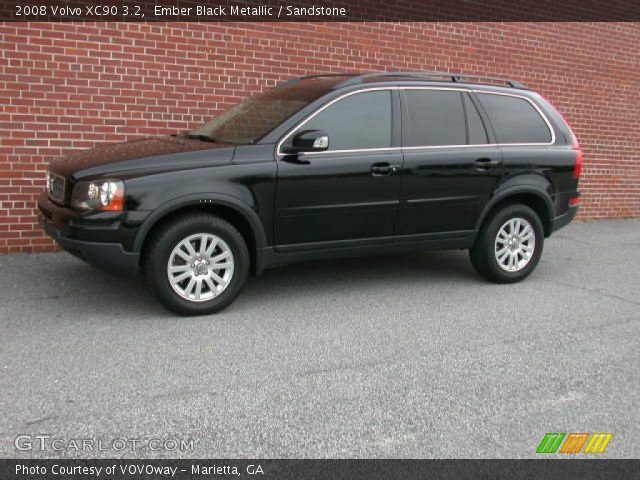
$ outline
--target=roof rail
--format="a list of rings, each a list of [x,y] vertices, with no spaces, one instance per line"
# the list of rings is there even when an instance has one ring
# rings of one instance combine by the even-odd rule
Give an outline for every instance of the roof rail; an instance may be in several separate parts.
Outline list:
[[[296,84],[303,80],[315,78],[330,77],[335,77],[348,76],[352,77],[362,75],[359,73],[324,73],[320,74],[315,74],[298,77],[290,79],[276,85],[276,87],[279,88]]]
[[[366,79],[377,77],[409,77],[437,79],[448,79],[452,82],[466,82],[465,78],[472,82],[483,83],[483,81],[503,82],[513,88],[522,89],[529,89],[525,85],[517,81],[498,77],[475,75],[470,75],[459,73],[455,73],[432,71],[414,71],[412,72],[373,72],[354,76],[338,84],[335,88],[350,86],[364,83]]]

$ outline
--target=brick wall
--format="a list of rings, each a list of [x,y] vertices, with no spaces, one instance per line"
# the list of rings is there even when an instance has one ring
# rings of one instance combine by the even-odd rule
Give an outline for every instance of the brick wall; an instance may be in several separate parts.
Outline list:
[[[35,200],[44,185],[44,173],[51,159],[104,142],[114,142],[150,135],[159,135],[194,127],[240,99],[288,77],[323,71],[412,70],[439,70],[507,76],[523,81],[552,101],[573,127],[585,152],[585,168],[582,183],[582,218],[640,216],[640,161],[635,154],[640,150],[640,75],[640,23],[625,23],[490,23],[404,24],[362,23],[262,24],[240,23],[159,24],[139,23],[0,23],[0,253],[52,250],[53,244],[36,225]]]

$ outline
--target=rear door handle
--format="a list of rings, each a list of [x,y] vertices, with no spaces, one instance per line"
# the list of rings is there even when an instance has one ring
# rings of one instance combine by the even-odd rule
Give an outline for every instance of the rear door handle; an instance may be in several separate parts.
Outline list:
[[[495,160],[488,158],[481,158],[475,161],[475,165],[476,169],[481,170],[488,170],[492,168],[500,166],[502,162],[499,160]]]
[[[373,176],[386,176],[398,172],[400,167],[397,165],[392,165],[386,162],[382,162],[380,163],[376,163],[372,165],[370,171]]]

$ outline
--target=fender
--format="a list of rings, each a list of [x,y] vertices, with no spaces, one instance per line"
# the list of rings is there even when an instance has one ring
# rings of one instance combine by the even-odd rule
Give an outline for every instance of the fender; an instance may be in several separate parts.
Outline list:
[[[493,207],[500,202],[512,196],[519,194],[532,194],[543,200],[546,207],[549,223],[554,219],[554,209],[550,191],[551,189],[551,184],[545,177],[538,175],[533,176],[528,176],[526,183],[522,183],[524,179],[522,176],[512,178],[517,185],[508,185],[512,182],[507,182],[499,187],[485,207],[480,215],[475,227],[476,231],[479,231],[486,217]]]
[[[234,209],[244,217],[248,222],[253,232],[257,248],[261,248],[266,246],[266,236],[261,222],[256,212],[240,200],[234,197],[224,194],[205,192],[207,193],[191,194],[182,196],[165,203],[153,211],[153,213],[142,223],[134,241],[133,250],[134,253],[140,253],[144,242],[149,232],[155,224],[171,212],[187,206],[202,205],[202,200],[205,199],[211,202],[207,203],[214,205],[222,205]]]

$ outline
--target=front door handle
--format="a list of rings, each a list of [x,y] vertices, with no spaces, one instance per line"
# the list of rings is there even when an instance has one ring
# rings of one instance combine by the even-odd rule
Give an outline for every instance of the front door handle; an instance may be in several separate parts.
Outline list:
[[[488,170],[492,168],[500,166],[502,162],[499,160],[495,160],[488,158],[481,158],[475,161],[475,165],[476,169],[481,170]]]
[[[302,154],[292,154],[288,155],[285,155],[282,159],[282,161],[292,164],[301,165],[309,165],[310,161],[304,158]]]
[[[380,163],[376,163],[372,165],[370,171],[373,176],[385,176],[390,175],[399,171],[400,167],[397,165],[392,165],[386,162],[382,162]]]

